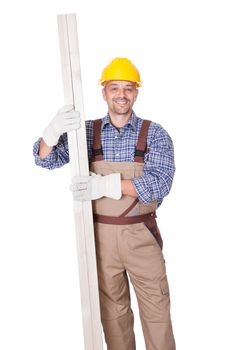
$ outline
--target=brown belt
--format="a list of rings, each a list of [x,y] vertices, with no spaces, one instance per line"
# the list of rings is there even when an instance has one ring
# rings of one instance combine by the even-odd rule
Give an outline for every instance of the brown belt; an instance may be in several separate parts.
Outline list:
[[[159,230],[157,224],[155,217],[156,219],[156,214],[155,212],[151,212],[147,214],[146,214],[128,217],[123,216],[117,217],[103,215],[97,214],[93,214],[94,218],[94,221],[100,223],[114,225],[129,225],[139,223],[144,223],[145,225],[153,235],[158,243],[162,251],[163,245],[163,241]]]
[[[156,217],[155,212],[151,212],[151,213],[134,216],[126,217],[119,216],[121,217],[108,216],[104,215],[94,214],[94,221],[99,223],[117,225],[128,225],[145,222],[149,220],[147,219],[151,219]]]

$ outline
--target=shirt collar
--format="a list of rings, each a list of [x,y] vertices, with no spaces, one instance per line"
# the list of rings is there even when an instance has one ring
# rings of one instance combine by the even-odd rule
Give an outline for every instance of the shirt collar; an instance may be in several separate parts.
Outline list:
[[[130,118],[127,124],[125,125],[129,125],[134,130],[136,130],[137,124],[137,119],[138,119],[135,113],[134,112],[133,110]],[[102,130],[106,125],[110,124],[110,117],[108,113],[103,119],[102,122],[102,128],[101,126]]]

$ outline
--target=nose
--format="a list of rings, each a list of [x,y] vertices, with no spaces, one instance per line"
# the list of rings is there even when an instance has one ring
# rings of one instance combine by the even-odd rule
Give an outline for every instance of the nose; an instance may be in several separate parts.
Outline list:
[[[125,97],[125,89],[123,88],[119,88],[118,91],[118,96],[121,97]]]

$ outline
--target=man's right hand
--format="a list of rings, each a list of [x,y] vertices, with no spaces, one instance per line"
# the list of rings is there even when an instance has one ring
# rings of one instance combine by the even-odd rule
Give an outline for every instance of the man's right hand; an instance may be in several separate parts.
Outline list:
[[[72,105],[67,105],[59,109],[56,115],[53,119],[45,129],[42,136],[44,141],[47,145],[51,147],[57,144],[60,136],[64,133],[77,129],[81,127],[81,121],[80,114],[79,112],[74,110],[74,106]]]
[[[102,176],[91,172],[91,176],[77,176],[73,177],[72,182],[70,186],[70,190],[72,191],[74,200],[81,201],[95,200],[104,197],[112,198],[113,199],[118,200],[122,197],[121,184],[121,177],[120,173],[113,173],[108,175]]]

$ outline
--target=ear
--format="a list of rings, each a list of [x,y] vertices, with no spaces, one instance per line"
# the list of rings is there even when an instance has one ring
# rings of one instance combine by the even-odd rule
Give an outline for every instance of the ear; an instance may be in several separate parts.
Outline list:
[[[136,91],[134,101],[136,101],[138,96],[139,90],[137,88]]]
[[[106,101],[106,95],[105,88],[103,88],[102,91],[102,93],[104,101]]]

